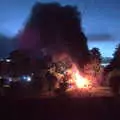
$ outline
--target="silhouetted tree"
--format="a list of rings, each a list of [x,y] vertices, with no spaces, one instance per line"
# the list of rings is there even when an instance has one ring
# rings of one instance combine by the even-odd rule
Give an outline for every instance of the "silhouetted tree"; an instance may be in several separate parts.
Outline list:
[[[110,63],[106,68],[107,69],[109,74],[108,73],[108,78],[107,78],[109,82],[111,89],[115,96],[118,96],[119,95],[120,83],[120,44],[118,44],[118,45],[115,49],[115,51],[113,55],[113,58]]]
[[[102,58],[99,48],[94,47],[94,49],[93,47],[90,51],[91,56],[91,60],[94,61],[94,60],[98,62],[99,63],[101,63],[102,59]]]
[[[33,7],[31,13],[31,14],[28,20],[23,33],[21,36],[20,41],[21,39],[21,49],[29,49],[31,52],[31,54],[34,53],[40,54],[40,50],[43,48],[47,48],[47,53],[50,54],[55,54],[62,51],[64,52],[68,52],[72,57],[74,59],[78,61],[80,65],[84,65],[85,62],[88,61],[88,55],[89,53],[87,43],[87,39],[85,35],[82,30],[81,25],[81,16],[76,7],[71,6],[67,5],[63,7],[58,3],[51,3],[45,4],[37,2]],[[29,41],[29,46],[28,44]]]
[[[113,60],[112,61],[116,62],[117,66],[119,65],[120,68],[120,45],[119,43],[115,49],[115,51],[113,55]]]
[[[119,43],[115,49],[114,53],[113,54],[113,58],[111,60],[110,64],[107,66],[111,66],[110,69],[111,67],[110,71],[111,70],[115,68],[120,68],[120,45]]]

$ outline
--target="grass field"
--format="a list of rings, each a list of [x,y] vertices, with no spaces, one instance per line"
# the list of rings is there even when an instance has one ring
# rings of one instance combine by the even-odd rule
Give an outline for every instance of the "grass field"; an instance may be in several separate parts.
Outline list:
[[[1,116],[0,118],[4,117],[5,118],[1,120],[9,120],[7,119],[14,120],[104,120],[102,119],[110,120],[108,119],[119,120],[120,118],[120,103],[119,98],[116,99],[112,97],[92,97],[74,98],[66,96],[57,96],[59,97],[47,98],[29,98],[18,100],[12,99],[14,100],[5,99],[1,99],[0,102],[0,108]]]
[[[97,88],[83,89],[74,89],[76,88],[72,89],[68,89],[66,93],[66,95],[72,98],[76,98],[77,96],[77,98],[82,97],[112,97],[113,96],[109,87],[95,87]],[[51,94],[53,95],[49,94],[49,92],[46,92],[39,95],[40,98],[49,98],[51,95],[51,97],[55,97],[57,95]],[[37,96],[38,98],[38,95]]]

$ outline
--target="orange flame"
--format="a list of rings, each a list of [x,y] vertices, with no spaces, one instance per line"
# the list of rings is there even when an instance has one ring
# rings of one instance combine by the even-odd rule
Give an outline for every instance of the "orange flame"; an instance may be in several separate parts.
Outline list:
[[[86,88],[90,85],[90,81],[86,78],[84,78],[80,72],[77,67],[77,65],[73,64],[72,71],[72,76],[71,74],[73,81],[74,81],[77,88]]]
[[[76,86],[79,88],[84,88],[89,86],[89,81],[85,78],[81,76],[79,72],[76,72],[75,74],[75,78]]]
[[[73,59],[69,56],[70,55],[66,53],[62,53],[57,56],[55,54],[53,61],[57,61],[64,60],[66,58],[68,58],[70,62],[72,62],[72,68],[70,68],[70,69],[66,71],[69,75],[70,76],[68,82],[73,85],[74,85],[78,88],[88,88],[89,84],[90,86],[90,80],[86,78],[88,77],[83,77],[82,72],[81,74],[77,66],[76,62],[73,61]]]

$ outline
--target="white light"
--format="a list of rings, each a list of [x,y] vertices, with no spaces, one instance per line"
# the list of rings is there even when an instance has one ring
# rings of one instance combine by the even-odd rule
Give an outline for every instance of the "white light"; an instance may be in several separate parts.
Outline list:
[[[11,62],[11,60],[10,59],[6,59],[6,62]]]
[[[31,77],[27,77],[27,81],[30,82],[31,81]]]

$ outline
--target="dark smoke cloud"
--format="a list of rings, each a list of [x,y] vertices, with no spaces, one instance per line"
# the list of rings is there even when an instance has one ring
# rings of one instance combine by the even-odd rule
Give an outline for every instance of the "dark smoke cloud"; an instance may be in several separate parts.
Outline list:
[[[81,20],[80,11],[79,13],[76,7],[67,5],[63,7],[58,3],[52,3],[48,4],[36,3],[33,7],[31,13],[31,14],[25,27],[25,29],[21,38],[22,44],[21,46],[25,48],[31,49],[32,53],[34,50],[35,52],[40,50],[38,49],[46,48],[47,52],[51,54],[51,53],[54,54],[65,51],[69,52],[73,58],[77,58],[81,57],[78,55],[82,55],[81,59],[85,57],[88,53],[87,39],[83,32],[82,33],[81,24]]]
[[[113,40],[113,36],[110,34],[104,33],[106,34],[91,34],[87,35],[88,39],[88,40],[93,41],[112,41]]]

